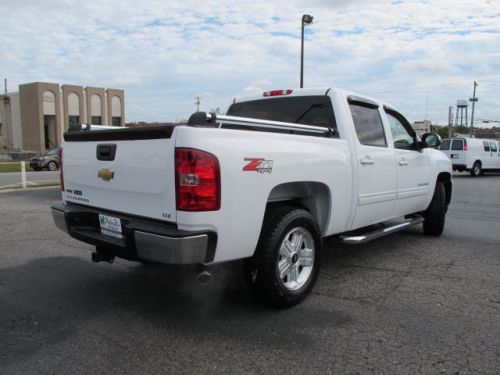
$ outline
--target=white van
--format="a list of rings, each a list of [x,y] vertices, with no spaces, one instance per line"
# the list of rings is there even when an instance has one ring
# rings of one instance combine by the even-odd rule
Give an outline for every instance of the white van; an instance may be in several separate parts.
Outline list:
[[[489,139],[465,138],[443,139],[439,149],[445,153],[452,160],[452,166],[454,171],[470,171],[472,176],[477,176],[482,174],[487,171],[500,171],[500,141]]]

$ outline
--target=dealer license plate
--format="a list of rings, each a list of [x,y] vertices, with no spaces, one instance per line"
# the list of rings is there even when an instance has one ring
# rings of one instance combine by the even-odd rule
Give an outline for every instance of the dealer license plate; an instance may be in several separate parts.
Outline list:
[[[111,236],[118,238],[123,238],[122,231],[121,222],[119,218],[112,217],[107,215],[99,214],[99,220],[101,232],[103,234]]]

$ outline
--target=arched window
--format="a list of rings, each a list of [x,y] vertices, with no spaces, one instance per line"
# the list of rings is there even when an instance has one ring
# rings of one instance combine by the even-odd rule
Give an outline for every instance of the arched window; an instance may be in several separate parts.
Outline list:
[[[56,115],[56,99],[55,94],[51,91],[45,91],[43,94],[43,114],[46,115]]]
[[[113,96],[112,99],[111,103],[112,121],[112,125],[115,126],[121,126],[121,122],[122,120],[121,116],[122,108],[121,98],[117,96]]]
[[[73,92],[68,95],[68,124],[69,126],[76,125],[80,123],[80,101],[79,96],[75,93]]]
[[[100,95],[94,94],[93,94],[91,98],[91,123],[97,125],[101,125],[102,123],[102,101]]]
[[[58,142],[57,137],[57,126],[56,103],[56,98],[55,94],[51,91],[45,91],[42,98],[43,104],[43,122],[44,140],[45,148],[48,149],[52,148],[56,146]]]

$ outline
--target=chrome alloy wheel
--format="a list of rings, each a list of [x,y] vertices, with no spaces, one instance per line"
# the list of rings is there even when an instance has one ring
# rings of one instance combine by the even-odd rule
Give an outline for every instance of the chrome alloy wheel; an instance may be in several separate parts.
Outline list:
[[[278,274],[283,286],[289,290],[296,290],[304,286],[311,276],[314,265],[315,249],[314,241],[310,232],[306,229],[302,227],[296,227],[287,233],[280,246],[278,258],[277,269]]]

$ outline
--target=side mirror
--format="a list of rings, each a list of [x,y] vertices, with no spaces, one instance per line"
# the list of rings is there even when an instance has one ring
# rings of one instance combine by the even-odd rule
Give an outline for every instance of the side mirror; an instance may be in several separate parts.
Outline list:
[[[421,146],[424,148],[434,148],[438,147],[441,143],[441,138],[438,134],[434,133],[426,133],[422,135],[421,140]]]

